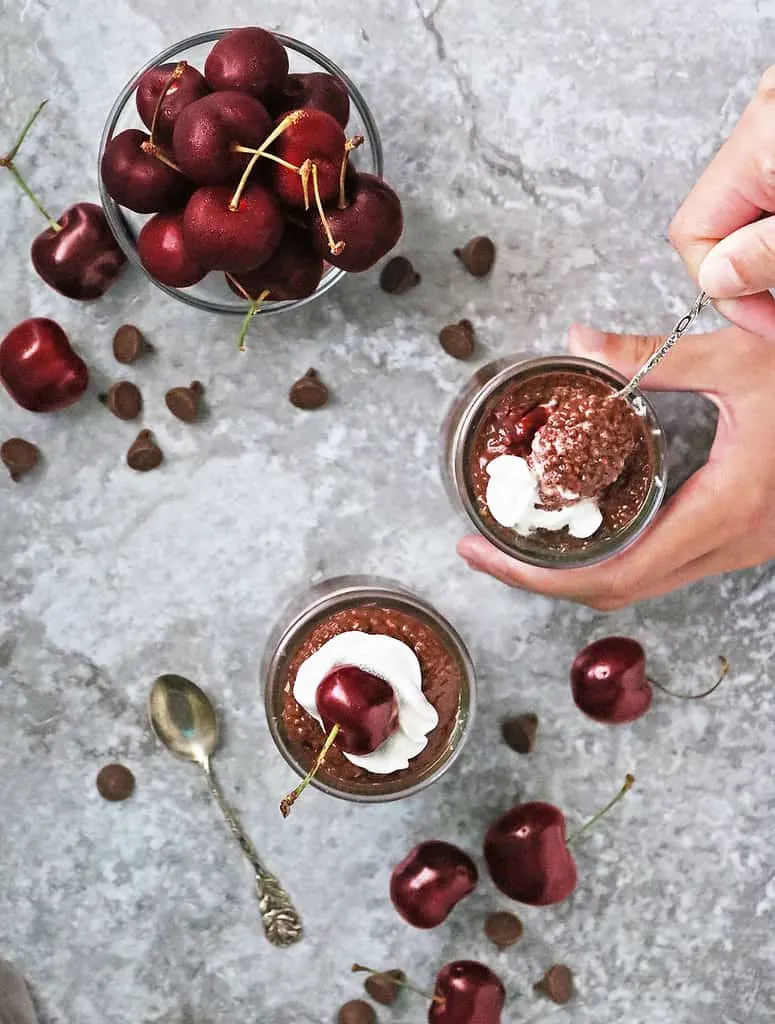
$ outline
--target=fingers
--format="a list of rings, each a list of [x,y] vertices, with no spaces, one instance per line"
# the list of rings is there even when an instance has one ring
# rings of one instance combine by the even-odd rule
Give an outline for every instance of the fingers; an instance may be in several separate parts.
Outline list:
[[[733,527],[725,513],[723,496],[727,487],[720,472],[710,465],[695,474],[660,514],[652,527],[638,543],[622,554],[600,565],[570,570],[547,570],[524,564],[499,551],[482,537],[466,537],[459,542],[458,552],[472,568],[491,575],[508,585],[552,597],[581,601],[603,610],[619,608],[662,592],[663,581],[672,581],[682,568],[708,555],[731,538]],[[664,589],[671,589],[670,583],[664,583]]]
[[[670,239],[684,260],[693,277],[697,280],[702,262],[716,243],[738,229],[756,220],[762,212],[775,212],[775,65],[763,75],[757,92],[732,133],[701,177],[675,216],[669,230]]]
[[[716,300],[713,304],[717,311],[731,322],[744,330],[760,337],[766,338],[771,341],[775,340],[775,298],[767,292],[747,296],[737,299]]]
[[[740,354],[743,340],[749,337],[735,327],[709,334],[684,337],[657,367],[644,380],[644,388],[667,391],[702,391],[708,394],[719,394],[728,378],[731,364]],[[662,336],[622,335],[601,332],[575,323],[569,331],[569,348],[573,354],[597,360],[618,371],[629,379],[663,342]]]
[[[768,217],[744,226],[720,241],[710,252],[701,265],[699,273],[699,285],[713,298],[727,299],[754,294],[775,287],[775,217]]]

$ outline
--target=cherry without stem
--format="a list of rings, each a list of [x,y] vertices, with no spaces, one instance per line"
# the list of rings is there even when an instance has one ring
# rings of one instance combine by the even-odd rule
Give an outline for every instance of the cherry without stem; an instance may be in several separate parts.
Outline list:
[[[53,412],[74,404],[86,391],[89,379],[87,365],[73,349],[63,329],[55,321],[44,318],[33,318],[21,322],[9,332],[0,344],[0,380],[16,403],[31,412]]]
[[[428,929],[436,927],[443,922],[458,903],[473,892],[478,882],[478,872],[472,859],[462,850],[452,844],[433,840],[419,844],[394,869],[391,876],[390,891],[391,900],[401,917],[414,927]]]
[[[246,170],[253,148],[260,145],[271,129],[271,121],[263,105],[252,96],[236,91],[227,91],[208,95],[186,106],[176,120],[173,135],[173,151],[179,167],[191,180],[201,185],[218,185],[233,181]]]

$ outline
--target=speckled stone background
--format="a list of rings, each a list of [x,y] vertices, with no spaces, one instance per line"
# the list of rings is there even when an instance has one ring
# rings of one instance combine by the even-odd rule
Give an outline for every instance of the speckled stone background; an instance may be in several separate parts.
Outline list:
[[[508,985],[506,1022],[558,1020],[584,1024],[762,1024],[775,1016],[775,743],[772,736],[775,593],[771,567],[712,582],[611,618],[515,592],[468,572],[453,553],[461,528],[443,496],[436,465],[437,432],[446,404],[472,371],[439,351],[435,333],[448,319],[469,316],[480,332],[479,360],[516,350],[556,352],[572,318],[611,327],[660,330],[694,295],[664,236],[670,214],[735,120],[775,52],[773,0],[657,0],[651,3],[461,0],[286,2],[1,0],[2,137],[7,142],[42,96],[52,101],[19,161],[54,211],[94,195],[98,135],[115,94],[141,62],[179,37],[219,25],[261,22],[307,40],[332,55],[362,86],[384,134],[388,175],[405,198],[408,225],[402,247],[424,274],[422,287],[400,299],[381,294],[374,273],[352,279],[299,315],[257,324],[248,356],[235,353],[232,322],[185,309],[130,271],[104,301],[85,307],[59,298],[35,277],[26,254],[38,215],[9,179],[0,180],[2,331],[31,314],[60,320],[94,371],[89,397],[67,413],[37,418],[0,395],[0,432],[28,436],[46,453],[43,472],[18,486],[0,480],[0,953],[25,970],[45,1024],[328,1024],[360,985],[348,972],[352,960],[406,968],[423,985],[451,958],[482,958]],[[282,593],[342,572],[376,572],[412,584],[451,617],[469,643],[481,676],[477,733],[461,761],[438,786],[402,804],[362,809],[312,793],[285,824],[276,805],[293,777],[271,744],[262,709],[257,666]],[[485,913],[506,904],[486,881],[446,925],[429,934],[410,930],[394,914],[386,894],[391,865],[426,836],[454,840],[478,854],[485,824],[519,797],[550,797],[577,823],[612,793],[629,769],[639,777],[630,800],[578,852],[581,885],[566,905],[524,912],[526,935],[519,947],[499,955],[480,934]],[[219,775],[269,862],[283,877],[305,917],[309,938],[291,951],[274,951],[263,940],[248,874],[194,768],[170,759],[148,736],[143,705],[152,677],[166,669],[190,675],[215,696],[226,723]],[[617,630],[646,643],[655,675],[688,689],[706,684],[721,649],[733,659],[734,675],[714,700],[689,706],[658,697],[650,715],[630,728],[608,729],[582,718],[570,700],[565,670],[580,644]],[[122,462],[134,430],[103,412],[95,395],[119,370],[110,353],[111,333],[125,320],[142,326],[158,351],[124,374],[139,383],[166,459],[162,471],[139,477]],[[713,417],[700,398],[659,400],[671,433],[676,479],[703,460],[712,436]],[[461,272],[450,250],[478,231],[496,238],[500,257],[491,279],[478,283]],[[162,403],[165,389],[197,377],[207,385],[208,418],[193,428],[172,420]],[[542,717],[539,749],[525,760],[499,744],[500,716],[530,708]],[[286,403],[287,387],[312,364],[330,382],[336,402],[316,415],[297,412]],[[579,982],[575,1002],[562,1010],[533,996],[531,985],[554,960],[571,964]],[[123,806],[103,803],[93,785],[98,767],[117,757],[136,772],[137,794]],[[418,1024],[426,1018],[423,1003],[407,997],[380,1022]]]

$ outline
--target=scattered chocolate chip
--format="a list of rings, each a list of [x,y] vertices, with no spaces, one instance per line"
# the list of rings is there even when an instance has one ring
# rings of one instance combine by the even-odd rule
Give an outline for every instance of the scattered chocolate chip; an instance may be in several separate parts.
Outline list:
[[[35,468],[40,458],[40,451],[34,444],[21,438],[15,437],[4,441],[0,447],[0,459],[7,468],[11,478],[14,482],[18,482],[21,478]]]
[[[545,995],[558,1005],[563,1005],[569,1002],[573,995],[573,973],[566,965],[553,965],[546,973],[542,979],[534,985],[534,990]]]
[[[289,401],[296,407],[303,410],[314,410],[326,404],[329,396],[328,388],[321,380],[316,370],[311,368],[307,373],[292,385],[289,392]]]
[[[101,402],[118,418],[125,421],[130,421],[135,419],[139,416],[142,409],[142,396],[140,390],[134,383],[127,381],[117,381],[110,386],[107,393],[99,396]]]
[[[127,452],[126,461],[131,469],[141,472],[149,471],[158,467],[163,460],[163,453],[156,443],[150,430],[145,429],[141,431]]]
[[[528,754],[534,749],[538,725],[537,715],[533,713],[524,713],[502,721],[501,726],[503,740],[513,750],[521,754]]]
[[[194,381],[187,387],[175,387],[167,391],[165,398],[166,405],[172,414],[184,422],[189,423],[194,422],[198,415],[204,389],[200,381]]]
[[[406,974],[401,970],[396,969],[369,976],[364,983],[365,990],[373,1000],[383,1005],[390,1006],[395,1002],[406,979]]]
[[[410,260],[402,256],[396,256],[388,261],[383,268],[380,277],[380,286],[386,293],[398,295],[406,293],[421,282],[421,277],[415,270]]]
[[[455,249],[454,253],[469,273],[476,277],[486,276],[492,268],[495,258],[495,246],[491,239],[485,236],[478,236],[473,238],[461,249]]]
[[[464,319],[455,324],[446,325],[439,333],[439,342],[446,353],[457,359],[469,359],[473,353],[475,345],[475,331],[471,321]]]
[[[376,1024],[377,1020],[376,1014],[373,1008],[368,1003],[363,1000],[352,1000],[342,1006],[339,1011],[337,1018],[337,1024]]]
[[[151,347],[137,327],[125,323],[116,331],[113,341],[113,353],[116,360],[124,364],[131,364],[145,352],[150,351]]]
[[[123,801],[133,794],[135,784],[135,780],[131,771],[123,765],[115,763],[104,766],[98,773],[96,782],[98,791],[103,798],[109,801]]]
[[[523,924],[517,916],[509,912],[500,911],[491,913],[488,917],[485,924],[485,933],[488,939],[501,950],[513,945],[521,939],[523,932]]]

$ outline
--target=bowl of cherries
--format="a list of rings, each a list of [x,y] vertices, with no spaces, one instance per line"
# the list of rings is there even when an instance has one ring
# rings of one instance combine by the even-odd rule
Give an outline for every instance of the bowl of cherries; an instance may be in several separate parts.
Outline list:
[[[379,133],[366,102],[352,81],[327,57],[302,42],[255,27],[206,32],[182,41],[155,57],[126,83],[110,113],[101,140],[99,162],[101,198],[111,227],[126,256],[168,294],[206,311],[252,316],[289,310],[322,295],[347,273],[366,271],[395,246],[404,225],[398,195],[382,179],[383,160]]]

